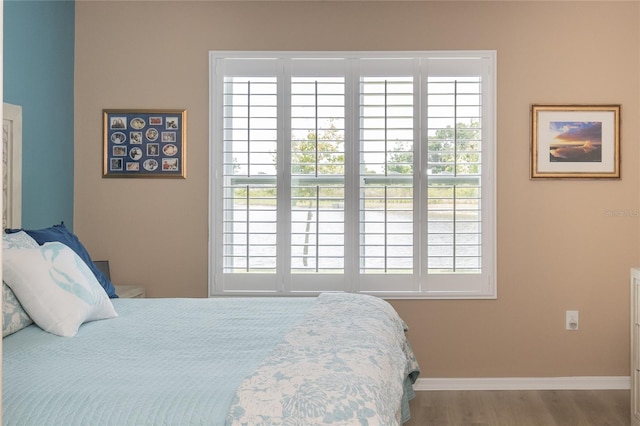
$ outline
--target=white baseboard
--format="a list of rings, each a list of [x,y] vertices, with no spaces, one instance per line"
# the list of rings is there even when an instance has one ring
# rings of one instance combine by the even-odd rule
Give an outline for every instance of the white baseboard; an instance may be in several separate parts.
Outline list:
[[[483,378],[419,378],[414,385],[414,390],[419,391],[454,390],[630,390],[630,376],[579,376],[577,377],[517,377]]]

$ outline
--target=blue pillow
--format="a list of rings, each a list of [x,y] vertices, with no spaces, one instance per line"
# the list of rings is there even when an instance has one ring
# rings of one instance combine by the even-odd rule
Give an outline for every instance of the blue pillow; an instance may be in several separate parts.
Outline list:
[[[36,230],[18,229],[8,229],[4,232],[13,233],[23,231],[30,235],[40,246],[47,242],[61,242],[73,250],[87,265],[93,273],[100,284],[104,289],[110,298],[117,298],[115,288],[108,278],[96,267],[86,249],[79,240],[77,236],[68,230],[62,221],[59,225],[55,225],[49,228]]]

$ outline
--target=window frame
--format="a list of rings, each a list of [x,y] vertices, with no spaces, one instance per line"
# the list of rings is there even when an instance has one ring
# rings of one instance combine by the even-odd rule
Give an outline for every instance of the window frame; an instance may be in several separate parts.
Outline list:
[[[286,61],[293,59],[357,59],[370,58],[423,60],[428,58],[457,59],[482,59],[482,146],[481,178],[482,270],[474,284],[470,284],[469,277],[462,274],[442,274],[436,278],[425,271],[404,275],[397,274],[381,275],[375,280],[382,290],[360,290],[350,277],[359,278],[357,259],[355,265],[346,265],[341,286],[328,288],[324,291],[348,291],[374,295],[390,299],[497,299],[496,194],[496,128],[497,78],[496,74],[497,52],[490,50],[475,51],[421,51],[347,52],[219,51],[209,51],[210,80],[209,103],[210,108],[209,133],[209,234],[208,257],[208,287],[210,296],[314,296],[322,291],[292,291],[290,282],[273,273],[272,290],[264,291],[260,290],[265,274],[241,274],[249,285],[243,290],[230,290],[223,287],[221,257],[222,245],[222,208],[220,201],[223,182],[222,160],[223,152],[222,135],[223,123],[221,86],[218,65],[222,59],[273,59]],[[345,193],[345,227],[350,229],[358,215],[360,169],[358,155],[353,155],[346,160],[346,166],[354,171],[344,175],[345,185],[356,189]],[[427,158],[420,161],[420,155],[414,155],[414,182],[420,182],[420,188],[427,189]],[[421,241],[426,241],[427,226],[420,226],[419,222],[427,221],[426,205],[420,209],[419,219],[414,224],[414,237]],[[345,139],[353,137],[359,141],[357,132],[359,116],[346,117],[346,131]],[[410,291],[394,291],[385,289],[393,286],[395,280],[411,279],[414,283]],[[359,252],[357,233],[345,235],[345,250]],[[414,131],[419,135],[414,139],[423,145],[427,133],[422,131],[425,119],[423,114],[418,119]],[[278,88],[278,111],[286,107],[285,97],[290,95],[290,88]],[[283,181],[285,190],[291,186],[291,176],[279,167],[276,179]],[[349,92],[345,93],[347,109],[357,110],[357,99]],[[424,253],[420,244],[415,244],[414,256],[418,256],[416,263],[422,270]],[[278,127],[278,139],[282,140],[289,128],[280,123]],[[426,90],[426,77],[414,83],[417,91]],[[348,84],[359,84],[350,72],[344,75]],[[311,280],[322,280],[323,274],[305,274]],[[418,204],[419,194],[414,194],[414,206]],[[282,81],[290,84],[290,76]],[[413,108],[420,111],[420,104]],[[414,152],[424,150],[417,147]],[[286,140],[290,140],[290,135],[286,135]]]

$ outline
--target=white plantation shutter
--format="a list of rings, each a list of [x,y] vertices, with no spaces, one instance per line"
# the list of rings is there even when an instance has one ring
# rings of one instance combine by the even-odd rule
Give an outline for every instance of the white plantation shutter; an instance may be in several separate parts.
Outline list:
[[[290,184],[287,203],[290,207],[290,243],[285,245],[292,251],[284,259],[291,262],[283,268],[290,272],[282,279],[291,291],[313,291],[342,290],[344,286],[345,248],[345,139],[346,61],[342,59],[298,59],[291,61],[290,72],[289,126],[287,149]]]
[[[273,155],[277,151],[278,129],[278,61],[270,59],[253,61],[250,68],[245,60],[230,60],[218,64],[224,76],[219,106],[221,113],[218,125],[222,133],[218,145],[221,150],[221,162],[217,168],[221,170],[219,199],[222,221],[220,232],[221,273],[226,277],[225,289],[248,291],[276,291],[277,247],[278,224],[277,219],[277,160]]]
[[[495,53],[491,52],[321,52],[220,52],[211,52],[211,234],[210,259],[211,294],[263,293],[312,294],[324,291],[358,291],[389,297],[495,297],[494,141]]]
[[[476,294],[488,296],[495,294],[494,271],[495,267],[493,169],[494,144],[493,123],[493,94],[488,61],[471,58],[431,58],[425,61],[425,98],[426,112],[422,126],[426,134],[426,143],[423,147],[426,160],[426,203],[427,207],[426,230],[426,254],[422,260],[428,277],[428,292],[433,295],[453,296],[457,295]]]
[[[419,102],[419,80],[417,60],[413,59],[362,60],[359,78],[359,95],[360,195],[359,199],[360,247],[359,259],[360,271],[360,290],[385,291],[389,289],[389,274],[401,275],[403,279],[395,279],[393,285],[394,291],[408,291],[417,290],[418,280],[414,278],[419,266],[415,249],[419,236],[414,225],[419,222],[414,200],[416,194],[414,186],[414,150],[419,144],[419,117],[416,113]]]

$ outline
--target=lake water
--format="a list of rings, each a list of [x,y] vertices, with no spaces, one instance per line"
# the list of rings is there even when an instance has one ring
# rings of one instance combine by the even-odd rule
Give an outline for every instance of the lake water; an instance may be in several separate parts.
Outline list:
[[[316,223],[316,212],[298,208],[292,214],[291,257],[291,269],[305,271],[319,269],[333,271],[344,268],[344,211],[340,208],[325,208],[320,213],[320,223]],[[360,240],[360,255],[361,267],[370,270],[391,269],[397,272],[411,270],[413,263],[413,250],[414,236],[411,212],[385,212],[381,210],[367,210]],[[249,215],[252,222],[248,229],[246,222],[247,214],[246,210],[234,210],[232,224],[227,227],[225,234],[225,269],[246,269],[248,260],[251,269],[263,270],[276,268],[276,237],[277,223],[275,209],[271,206],[252,206]],[[480,268],[480,225],[478,221],[458,221],[455,225],[455,242],[453,221],[433,214],[428,222],[428,232],[429,268],[452,268],[455,256],[456,268]],[[247,245],[250,249],[248,257]]]

